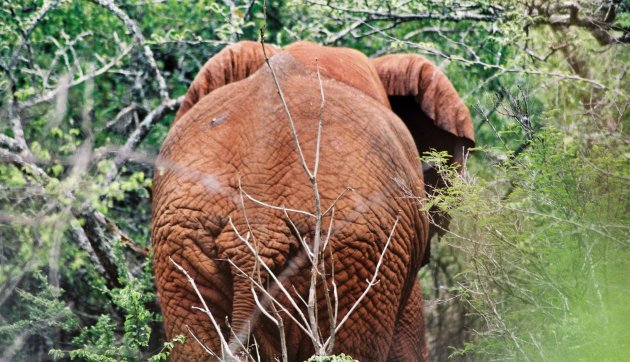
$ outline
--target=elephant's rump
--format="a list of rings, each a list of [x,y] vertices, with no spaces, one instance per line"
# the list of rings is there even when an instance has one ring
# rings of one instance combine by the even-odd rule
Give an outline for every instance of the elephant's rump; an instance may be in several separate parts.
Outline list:
[[[288,117],[266,66],[247,79],[219,88],[203,98],[178,121],[170,131],[160,154],[155,178],[153,234],[156,278],[169,338],[179,334],[189,334],[186,325],[211,349],[219,351],[217,336],[205,315],[191,307],[201,305],[194,291],[170,262],[169,257],[185,268],[195,280],[210,309],[227,335],[226,316],[235,330],[263,328],[264,333],[262,350],[272,354],[278,351],[278,332],[255,311],[250,282],[242,273],[252,275],[257,260],[246,244],[236,236],[236,231],[257,245],[261,258],[291,292],[307,299],[310,266],[300,242],[313,243],[315,219],[292,210],[315,211],[315,200],[312,187],[303,169],[289,125]],[[339,302],[340,320],[366,288],[396,220],[398,224],[379,273],[379,280],[338,334],[335,349],[368,360],[384,359],[392,342],[394,327],[415,279],[426,243],[427,221],[410,193],[423,197],[423,187],[417,152],[411,136],[400,119],[382,104],[357,89],[326,77],[322,80],[325,99],[317,181],[323,210],[335,210],[327,253],[326,271],[334,276]],[[322,104],[317,74],[308,70],[289,55],[279,54],[271,60],[297,133],[306,164],[312,170],[315,163],[318,126]],[[290,358],[306,358],[313,351],[303,332],[286,318]],[[319,315],[324,335],[328,334],[326,304],[320,282],[319,297]],[[323,222],[323,234],[327,234],[331,218],[330,212]],[[270,278],[263,268],[262,275],[263,284]],[[284,297],[279,297],[290,310],[290,305]],[[188,344],[191,352],[199,347]]]

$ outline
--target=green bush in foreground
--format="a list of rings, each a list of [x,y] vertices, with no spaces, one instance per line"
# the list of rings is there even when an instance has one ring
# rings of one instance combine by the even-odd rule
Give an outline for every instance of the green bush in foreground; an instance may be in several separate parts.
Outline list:
[[[630,230],[630,196],[628,192],[630,145],[624,135],[611,134],[587,140],[577,135],[569,135],[550,126],[539,130],[526,151],[506,161],[497,163],[484,170],[477,169],[482,163],[470,162],[469,177],[460,178],[455,170],[442,167],[442,172],[448,174],[452,182],[452,187],[434,198],[431,203],[449,211],[454,220],[444,242],[454,250],[465,269],[456,278],[457,289],[483,332],[452,356],[475,355],[474,359],[513,358],[521,360],[617,360],[628,353],[630,304],[625,302],[630,285],[630,243],[627,235]],[[480,158],[493,153],[489,150],[478,150]],[[440,163],[439,154],[426,159]]]

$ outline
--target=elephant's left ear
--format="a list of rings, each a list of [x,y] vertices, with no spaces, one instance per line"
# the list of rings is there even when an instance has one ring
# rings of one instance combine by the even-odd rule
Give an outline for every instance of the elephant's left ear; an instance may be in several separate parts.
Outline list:
[[[433,149],[440,151],[448,151],[452,156],[451,161],[462,164],[466,149],[474,145],[474,139],[473,128],[469,111],[444,73],[437,67],[422,56],[414,54],[393,54],[377,58],[372,60],[388,96],[392,109],[405,123],[411,132],[421,153]]]
[[[229,45],[208,60],[196,76],[190,86],[175,118],[175,123],[179,119],[201,99],[214,90],[228,84],[243,80],[258,70],[265,61],[265,55],[271,57],[280,51],[272,45],[264,44],[265,52],[263,52],[263,45],[257,42],[251,41],[242,41]]]

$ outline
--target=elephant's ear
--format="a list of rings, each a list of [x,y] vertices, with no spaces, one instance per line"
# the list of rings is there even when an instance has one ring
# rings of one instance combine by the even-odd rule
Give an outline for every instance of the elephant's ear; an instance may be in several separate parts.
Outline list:
[[[456,162],[463,163],[463,150],[474,145],[474,137],[472,124],[469,111],[448,79],[440,69],[422,56],[414,54],[393,54],[373,59],[374,64],[392,105],[393,111],[398,114],[410,130],[420,150],[427,150],[431,148],[448,151]]]
[[[265,57],[261,43],[250,41],[242,41],[226,47],[208,60],[196,76],[190,86],[175,118],[175,122],[179,119],[189,110],[202,98],[214,90],[228,84],[242,80],[246,78],[258,70],[265,63]],[[279,52],[278,48],[265,44],[265,50],[268,58]]]
[[[474,146],[474,137],[471,119],[469,111],[444,73],[437,67],[422,56],[413,54],[394,54],[377,58],[372,60],[388,96],[392,109],[404,122],[410,131],[421,154],[432,149],[439,151],[446,151],[453,157],[449,160],[463,166],[466,149]],[[441,179],[433,168],[428,165],[424,165],[425,188],[428,193],[432,193],[434,189],[445,186],[445,181]],[[444,215],[437,213],[435,217],[441,219],[442,227],[449,223]]]

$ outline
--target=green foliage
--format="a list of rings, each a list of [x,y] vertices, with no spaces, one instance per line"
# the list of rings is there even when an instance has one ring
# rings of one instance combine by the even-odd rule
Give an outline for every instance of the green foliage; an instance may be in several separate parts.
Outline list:
[[[56,358],[61,358],[67,355],[72,360],[77,359],[89,361],[132,361],[142,359],[142,351],[149,345],[152,329],[152,323],[159,321],[159,316],[147,309],[147,305],[156,297],[151,291],[152,287],[148,266],[141,279],[131,278],[127,279],[123,288],[108,290],[101,286],[101,291],[108,296],[113,304],[124,318],[122,326],[122,337],[116,332],[119,327],[119,322],[115,321],[110,315],[101,315],[94,325],[84,328],[79,335],[72,340],[73,344],[83,347],[66,352],[56,349],[49,351],[50,355]],[[180,336],[171,342],[167,342],[159,353],[150,357],[156,360],[164,359],[172,349],[175,342],[183,343]]]
[[[624,353],[624,346],[630,345],[630,334],[625,327],[630,309],[622,300],[628,285],[630,246],[626,237],[630,223],[630,198],[627,191],[630,168],[627,160],[630,144],[623,134],[608,134],[606,138],[588,139],[548,126],[539,130],[526,152],[503,162],[491,164],[490,178],[475,169],[488,166],[483,155],[491,155],[491,150],[477,151],[479,155],[469,163],[469,173],[481,176],[461,178],[452,168],[444,166],[443,155],[433,154],[424,159],[434,162],[452,186],[433,198],[430,203],[448,211],[456,222],[451,225],[451,234],[445,238],[446,243],[453,246],[465,269],[454,280],[462,296],[487,331],[479,336],[476,343],[467,343],[452,356],[473,354],[478,358],[501,355],[521,359],[531,358],[549,360],[613,360]]]
[[[182,335],[178,335],[170,341],[164,343],[163,348],[156,354],[149,358],[149,362],[163,361],[167,360],[170,353],[173,349],[176,343],[183,344],[185,341],[185,337]]]
[[[308,359],[307,362],[356,362],[358,361],[349,356],[342,353],[342,354],[331,356],[313,356]]]
[[[17,336],[23,336],[27,333],[37,333],[46,332],[52,329],[58,329],[66,331],[76,327],[77,321],[69,307],[59,298],[63,291],[55,288],[47,284],[46,278],[41,275],[36,273],[34,277],[36,291],[33,293],[19,289],[17,291],[17,299],[22,307],[12,306],[14,313],[19,313],[20,318],[11,323],[0,326],[0,342],[2,345],[13,342]]]

